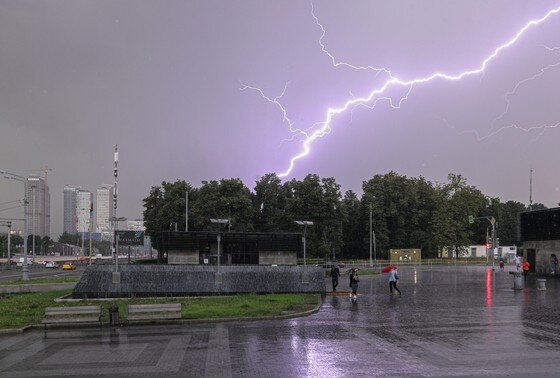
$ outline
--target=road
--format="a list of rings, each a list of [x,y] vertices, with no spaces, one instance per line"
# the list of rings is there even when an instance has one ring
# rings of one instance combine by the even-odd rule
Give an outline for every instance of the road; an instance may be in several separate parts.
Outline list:
[[[197,323],[183,325],[162,325],[71,329],[67,330],[32,331],[16,336],[0,336],[0,375],[7,377],[38,376],[197,376],[246,377],[433,376],[557,376],[560,357],[560,280],[548,278],[546,291],[537,291],[534,277],[529,277],[527,287],[520,291],[512,291],[512,277],[506,272],[493,272],[482,267],[456,268],[405,268],[400,271],[402,296],[390,296],[387,275],[361,278],[357,302],[347,297],[327,297],[318,313],[306,317],[280,320]],[[345,276],[339,288],[344,289],[349,285]]]
[[[85,269],[84,267],[78,266],[76,270],[72,271],[64,271],[60,268],[56,269],[48,269],[41,266],[34,266],[29,269],[29,278],[46,278],[50,277],[63,276],[80,277]],[[5,265],[1,271],[0,269],[0,283],[3,282],[17,280],[21,278],[22,274],[21,268],[16,267],[12,266],[10,270],[5,269]]]

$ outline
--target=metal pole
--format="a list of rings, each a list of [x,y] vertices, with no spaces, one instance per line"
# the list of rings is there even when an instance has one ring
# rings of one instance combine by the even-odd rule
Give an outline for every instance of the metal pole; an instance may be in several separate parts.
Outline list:
[[[115,238],[116,239],[115,244],[116,242],[115,250],[115,254],[116,258],[115,263],[115,272],[118,272],[118,253],[119,245],[118,247],[119,241],[119,235],[117,234]]]
[[[185,215],[186,219],[185,226],[185,231],[188,232],[188,206],[189,200],[188,195],[188,191],[186,191],[186,198]]]
[[[370,259],[369,257],[370,263],[370,267],[374,266],[373,265],[372,258],[372,237],[373,239],[372,232],[373,234],[372,225],[372,206],[370,202],[369,226],[370,231],[369,240],[369,249]]]
[[[306,231],[307,225],[305,225],[304,228],[303,245],[303,251],[304,263],[304,267],[306,267]]]
[[[118,272],[118,253],[117,249],[118,241],[118,236],[115,236],[115,232],[118,227],[117,214],[118,183],[118,145],[115,145],[114,154],[114,176],[113,199],[113,214],[112,221],[113,230],[112,234],[113,240],[112,247],[116,250],[114,251],[115,259],[115,272]]]
[[[10,260],[11,242],[11,223],[8,223],[8,243],[7,258],[7,262],[9,268],[10,266]]]
[[[217,262],[217,269],[218,275],[220,272],[220,248],[221,236],[219,233],[217,236],[218,249],[217,254],[218,255]]]
[[[28,268],[27,255],[28,243],[27,238],[28,240],[27,229],[27,206],[28,202],[27,195],[27,182],[22,180],[24,187],[24,191],[25,195],[24,200],[24,259],[22,269],[22,281],[29,281]]]
[[[89,235],[89,264],[87,265],[91,265],[92,263],[92,238],[93,218],[93,203],[91,203],[90,206],[90,216]]]
[[[32,261],[36,260],[35,259],[35,235],[36,231],[35,226],[36,228],[35,213],[35,207],[36,203],[35,196],[35,185],[32,185],[31,190],[32,188],[32,257],[33,257]]]
[[[371,231],[373,232],[373,237],[374,253],[374,259],[376,262],[376,238],[375,231]]]
[[[495,266],[494,250],[496,247],[495,241],[496,243],[495,234],[495,222],[492,222],[492,233],[493,237],[492,248],[492,268],[493,272],[495,269],[494,264]]]
[[[228,204],[228,232],[231,232],[231,205]]]

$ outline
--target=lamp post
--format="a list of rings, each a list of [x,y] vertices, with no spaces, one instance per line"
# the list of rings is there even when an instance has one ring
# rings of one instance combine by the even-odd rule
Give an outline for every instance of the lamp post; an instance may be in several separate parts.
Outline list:
[[[35,236],[36,232],[35,209],[36,204],[35,191],[36,186],[32,184],[31,188],[32,192],[32,226],[31,224],[32,232],[32,260],[34,263],[35,259]]]
[[[88,265],[91,265],[92,263],[92,237],[93,217],[93,201],[90,205],[90,211],[89,238],[89,261]]]
[[[494,250],[496,248],[496,231],[495,227],[496,223],[496,219],[492,216],[487,216],[477,217],[469,216],[469,223],[473,223],[475,219],[476,220],[481,219],[485,219],[489,221],[491,223],[492,227],[492,235],[491,233],[492,247],[491,251],[492,253],[492,270],[495,271]],[[487,253],[487,259],[489,254],[489,252],[488,254],[489,250]]]
[[[220,273],[220,260],[221,250],[220,246],[221,240],[221,235],[222,234],[218,233],[217,238],[217,246],[218,250],[217,255],[218,253],[217,262],[217,270],[218,276]],[[218,224],[224,224],[228,223],[229,226],[229,219],[210,219],[211,223]]]
[[[370,258],[370,267],[373,267],[372,254],[372,205],[371,202],[369,206],[370,208],[369,218],[370,238],[369,248]]]
[[[24,259],[22,267],[22,281],[29,281],[28,267],[27,256],[27,218],[27,181],[25,177],[11,173],[6,171],[0,170],[0,173],[4,175],[5,178],[14,180],[19,181],[24,184],[24,228],[23,234],[24,242]]]
[[[304,267],[306,267],[306,234],[307,226],[312,226],[314,222],[310,221],[295,221],[295,223],[301,226],[304,226],[304,234],[302,239],[303,245],[303,251],[304,263]]]

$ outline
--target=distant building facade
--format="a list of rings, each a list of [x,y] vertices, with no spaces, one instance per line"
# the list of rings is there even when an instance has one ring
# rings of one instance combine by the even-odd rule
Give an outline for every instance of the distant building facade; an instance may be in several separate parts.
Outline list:
[[[162,232],[161,251],[167,253],[168,264],[217,265],[219,255],[220,263],[224,265],[297,265],[297,256],[301,253],[302,243],[301,234],[293,233],[254,233],[228,232],[220,234],[220,245],[217,241],[218,234],[213,232],[166,232]],[[218,254],[218,245],[220,250]]]
[[[421,261],[421,248],[416,249],[390,249],[389,254],[390,262],[416,261]]]
[[[113,191],[112,186],[108,185],[103,185],[96,189],[96,229],[98,233],[106,234],[110,234],[112,228],[110,219],[112,216],[113,207],[112,209],[112,201]]]
[[[523,255],[530,264],[530,272],[545,273],[551,273],[551,261],[552,255],[560,256],[560,207],[550,209],[526,212],[520,213],[520,221],[519,238],[523,243]]]
[[[90,231],[90,209],[92,202],[92,192],[85,190],[78,190],[77,193],[76,209],[77,219],[77,233],[86,233]]]
[[[127,230],[132,231],[145,231],[145,228],[143,220],[133,220],[131,221],[127,221]]]
[[[43,178],[33,176],[27,177],[27,190],[26,197],[28,201],[26,216],[27,220],[27,234],[29,235],[34,234],[42,237],[46,236],[50,236],[50,194],[48,185],[45,182]]]
[[[64,187],[63,192],[63,232],[70,234],[77,234],[77,192],[82,188],[75,186],[68,186],[70,185]]]

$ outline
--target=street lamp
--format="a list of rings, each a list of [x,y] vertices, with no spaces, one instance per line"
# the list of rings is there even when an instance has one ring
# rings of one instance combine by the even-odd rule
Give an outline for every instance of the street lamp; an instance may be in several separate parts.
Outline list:
[[[303,250],[304,264],[304,268],[306,265],[306,234],[307,226],[312,226],[314,222],[310,221],[295,221],[295,223],[301,226],[304,226],[304,234],[302,239],[303,245]]]
[[[218,276],[220,273],[220,255],[221,249],[220,251],[221,234],[219,233],[218,232],[217,239],[218,256],[217,261],[217,270]],[[229,226],[229,219],[210,219],[210,222],[216,224],[226,224],[226,222]]]
[[[23,234],[24,240],[24,259],[22,267],[22,281],[28,281],[29,279],[28,269],[27,254],[27,216],[27,181],[25,177],[11,173],[6,171],[0,170],[0,173],[4,175],[4,178],[16,180],[21,182],[24,186],[24,230]]]

